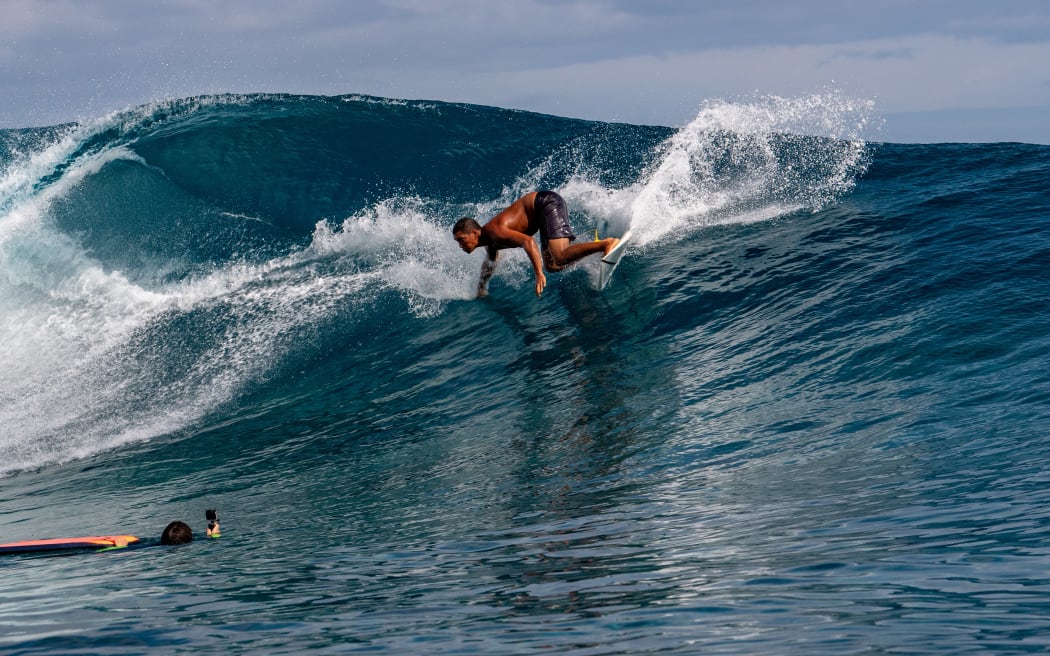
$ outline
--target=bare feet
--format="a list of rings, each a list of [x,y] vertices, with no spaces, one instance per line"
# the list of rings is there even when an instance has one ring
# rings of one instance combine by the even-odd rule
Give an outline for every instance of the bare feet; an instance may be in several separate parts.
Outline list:
[[[603,256],[606,255],[619,243],[620,239],[618,238],[607,238],[602,240],[604,245]]]

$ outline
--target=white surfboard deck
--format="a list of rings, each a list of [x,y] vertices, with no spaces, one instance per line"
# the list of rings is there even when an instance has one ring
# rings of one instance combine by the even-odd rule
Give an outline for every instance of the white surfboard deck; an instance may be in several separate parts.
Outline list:
[[[599,281],[598,286],[600,290],[607,284],[613,272],[618,265],[625,251],[625,247],[630,240],[632,231],[628,230],[620,237],[620,241],[617,244],[609,253],[602,257],[599,269]]]

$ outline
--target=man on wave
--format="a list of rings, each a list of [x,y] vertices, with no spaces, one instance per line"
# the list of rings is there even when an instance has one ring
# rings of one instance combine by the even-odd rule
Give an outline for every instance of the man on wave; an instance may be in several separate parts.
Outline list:
[[[470,253],[480,246],[485,247],[487,258],[483,264],[478,287],[478,297],[487,296],[487,283],[494,272],[499,250],[519,247],[525,250],[532,264],[536,278],[535,290],[538,297],[547,284],[543,268],[550,272],[556,272],[584,257],[597,253],[608,254],[620,240],[615,238],[571,244],[576,238],[568,223],[568,212],[563,198],[555,192],[544,190],[525,194],[482,226],[470,217],[460,218],[453,227],[453,237],[465,252]],[[538,249],[533,237],[539,231],[542,249]]]

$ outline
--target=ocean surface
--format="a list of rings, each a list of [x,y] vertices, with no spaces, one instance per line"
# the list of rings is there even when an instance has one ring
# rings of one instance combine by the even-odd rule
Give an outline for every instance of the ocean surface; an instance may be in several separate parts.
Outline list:
[[[707,104],[681,129],[599,123],[484,107],[366,97],[222,96],[164,101],[71,125],[0,131],[0,541],[125,532],[154,540],[171,519],[184,519],[202,536],[206,507],[220,512],[222,539],[110,552],[0,557],[0,653],[7,654],[900,654],[1027,654],[1050,647],[1050,147],[1018,144],[897,145],[863,140],[878,119],[870,103],[832,93]],[[472,299],[483,255],[460,252],[449,231],[459,216],[490,217],[527,190],[561,192],[580,240],[632,231],[636,236],[608,287],[598,291],[596,257],[551,276],[538,299],[524,253],[504,251],[487,299]]]

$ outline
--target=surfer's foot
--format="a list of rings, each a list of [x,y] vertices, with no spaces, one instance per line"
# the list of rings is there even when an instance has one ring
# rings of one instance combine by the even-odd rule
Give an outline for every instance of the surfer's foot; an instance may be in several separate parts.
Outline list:
[[[604,245],[603,256],[606,255],[619,243],[620,239],[618,238],[607,238],[602,240]]]

